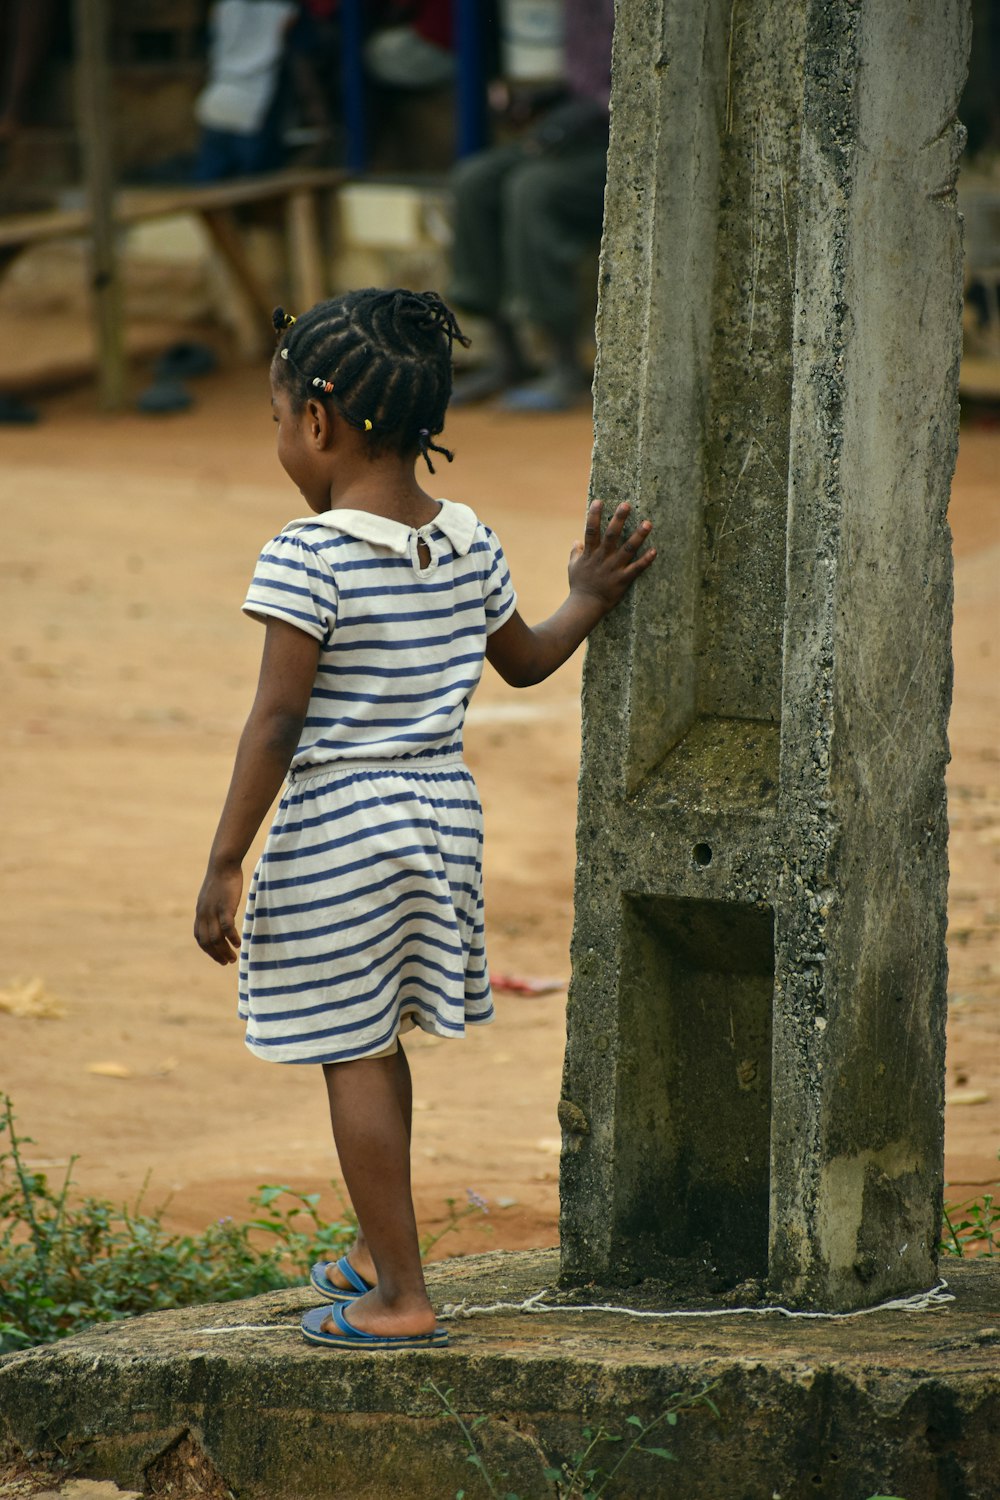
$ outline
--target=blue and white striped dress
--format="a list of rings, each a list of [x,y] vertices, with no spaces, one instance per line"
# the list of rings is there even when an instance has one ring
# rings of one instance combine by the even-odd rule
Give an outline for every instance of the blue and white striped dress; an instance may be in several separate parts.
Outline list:
[[[500,543],[468,507],[442,500],[439,515],[419,531],[365,511],[337,510],[292,522],[262,550],[243,608],[252,616],[284,618],[320,641],[319,664],[300,743],[291,761],[288,783],[248,892],[239,962],[239,1006],[250,1050],[266,1060],[295,1063],[346,1061],[381,1052],[411,1025],[452,1038],[493,1016],[483,932],[482,812],[474,780],[462,760],[464,714],[482,673],[487,636],[511,617],[516,601]],[[425,541],[431,562],[421,567],[418,542]]]

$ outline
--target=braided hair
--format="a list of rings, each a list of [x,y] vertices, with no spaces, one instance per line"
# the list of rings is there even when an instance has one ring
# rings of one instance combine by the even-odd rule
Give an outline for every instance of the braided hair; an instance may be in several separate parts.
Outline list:
[[[389,451],[405,455],[417,449],[433,474],[432,451],[452,460],[454,454],[432,441],[442,430],[452,385],[452,349],[455,341],[468,345],[453,313],[437,293],[367,288],[319,303],[297,319],[277,307],[272,317],[279,341],[272,367],[274,377],[287,392],[294,412],[301,410],[309,398],[331,403],[350,426],[369,435],[372,456]]]

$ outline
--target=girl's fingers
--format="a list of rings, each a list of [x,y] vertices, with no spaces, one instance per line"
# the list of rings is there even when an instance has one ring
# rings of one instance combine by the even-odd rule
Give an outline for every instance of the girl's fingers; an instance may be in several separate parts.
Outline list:
[[[221,932],[223,938],[234,946],[240,946],[241,940],[241,936],[231,919],[221,918],[220,923]]]
[[[631,559],[636,558],[652,531],[652,523],[644,520],[622,544],[622,551]]]
[[[617,506],[605,529],[604,538],[605,544],[611,548],[617,547],[626,521],[631,510],[630,504],[626,501]]]
[[[215,924],[208,921],[196,923],[195,936],[199,947],[219,964],[226,964],[236,961],[236,950],[241,945],[241,937],[232,918],[217,917]]]
[[[584,536],[584,550],[590,552],[600,543],[600,527],[602,507],[602,502],[598,498],[589,504]]]

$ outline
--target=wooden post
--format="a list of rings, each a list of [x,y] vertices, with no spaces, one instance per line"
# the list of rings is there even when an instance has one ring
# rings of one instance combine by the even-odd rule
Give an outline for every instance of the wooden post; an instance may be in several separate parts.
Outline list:
[[[308,187],[289,192],[286,208],[286,236],[293,304],[297,311],[304,311],[326,296],[327,277],[324,255],[317,214],[317,193]]]
[[[242,305],[238,315],[241,323],[239,338],[246,353],[262,352],[271,346],[271,318],[273,300],[255,272],[246,253],[242,238],[234,223],[231,209],[206,209],[202,210],[202,218],[230,274],[232,283]]]
[[[91,226],[90,267],[93,317],[99,372],[100,401],[105,409],[120,409],[124,403],[125,381],[122,297],[115,242],[114,186],[110,113],[111,85],[108,58],[108,0],[75,0],[76,60],[76,108]]]

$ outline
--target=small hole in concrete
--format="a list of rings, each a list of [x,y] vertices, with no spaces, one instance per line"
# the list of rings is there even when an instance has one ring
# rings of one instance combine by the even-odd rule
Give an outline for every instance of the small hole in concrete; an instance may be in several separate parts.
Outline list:
[[[706,867],[711,863],[713,856],[713,851],[710,845],[706,843],[698,843],[693,848],[692,853],[692,857],[695,864],[701,867]]]

